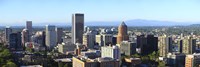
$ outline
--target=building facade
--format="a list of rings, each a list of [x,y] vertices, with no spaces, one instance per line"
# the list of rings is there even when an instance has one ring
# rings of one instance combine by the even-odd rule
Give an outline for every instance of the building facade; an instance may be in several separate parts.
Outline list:
[[[132,42],[125,41],[121,42],[120,49],[121,53],[127,55],[128,56],[132,55],[136,53],[136,45],[137,47],[136,43]]]
[[[117,46],[103,46],[105,47],[101,47],[101,57],[108,57],[116,59],[120,59],[121,57],[120,48]]]
[[[72,43],[75,43],[73,44],[78,43],[82,43],[83,41],[82,42],[83,38],[82,40],[83,36],[84,30],[84,14],[76,13],[77,14],[73,14],[72,17],[72,32],[71,30],[72,34]]]
[[[127,33],[127,25],[123,22],[119,25],[118,29],[117,42],[117,44],[119,44],[123,41],[125,41],[129,40],[129,37]]]
[[[46,36],[45,40],[47,49],[50,50],[54,48],[57,44],[56,43],[56,37],[57,39],[56,35],[55,26],[51,25],[46,25],[46,30],[45,34],[46,32]]]

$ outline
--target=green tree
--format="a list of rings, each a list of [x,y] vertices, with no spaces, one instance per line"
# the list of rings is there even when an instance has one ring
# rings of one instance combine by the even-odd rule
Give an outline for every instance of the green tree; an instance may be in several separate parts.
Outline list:
[[[7,62],[7,64],[5,65],[2,66],[4,67],[17,67],[17,65],[15,63],[11,62]]]
[[[165,67],[165,62],[161,61],[158,62],[158,67]]]

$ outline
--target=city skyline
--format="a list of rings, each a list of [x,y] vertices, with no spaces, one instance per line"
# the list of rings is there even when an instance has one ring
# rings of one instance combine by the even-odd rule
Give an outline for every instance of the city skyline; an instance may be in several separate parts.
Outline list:
[[[85,22],[118,22],[131,20],[136,19],[154,20],[163,21],[173,21],[178,23],[185,22],[199,23],[200,21],[198,18],[200,16],[198,12],[200,11],[199,9],[198,9],[200,5],[198,4],[200,1],[194,0],[190,1],[184,0],[166,0],[162,1],[156,0],[151,1],[143,0],[131,0],[133,1],[127,0],[124,1],[120,0],[116,1],[112,0],[107,1],[103,0],[99,1],[82,1],[78,0],[72,1],[66,1],[62,0],[60,1],[56,1],[50,0],[52,1],[46,0],[28,0],[30,1],[22,0],[13,1],[5,0],[1,0],[0,3],[1,3],[0,8],[1,9],[0,14],[0,18],[2,18],[0,22],[4,24],[1,25],[11,25],[17,22],[17,23],[22,24],[26,21],[33,21],[33,25],[43,23],[48,24],[46,23],[51,24],[57,22],[61,22],[70,25],[71,21],[71,17],[70,19],[71,14],[76,13],[83,13],[86,15],[85,18]],[[167,22],[162,22],[165,23]]]

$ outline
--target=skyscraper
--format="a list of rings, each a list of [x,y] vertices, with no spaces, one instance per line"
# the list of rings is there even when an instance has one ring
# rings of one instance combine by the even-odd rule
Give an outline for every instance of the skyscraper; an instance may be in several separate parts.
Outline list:
[[[56,28],[56,33],[57,39],[56,37],[56,42],[60,44],[62,43],[63,30],[62,28]]]
[[[51,25],[46,25],[46,39],[45,37],[47,49],[51,50],[52,49],[56,46],[56,35],[55,26]]]
[[[81,43],[84,41],[82,41],[84,30],[84,14],[76,13],[72,15],[72,43],[75,43],[73,44],[77,43]]]
[[[127,26],[123,21],[118,28],[118,33],[117,40],[117,44],[119,44],[123,41],[125,41],[129,40],[129,37],[127,33]]]
[[[29,33],[28,31],[29,38],[28,38],[30,41],[32,34],[32,21],[26,21],[26,29],[28,29]]]
[[[8,25],[5,29],[5,41],[7,46],[9,42],[10,35],[12,32],[12,30]]]

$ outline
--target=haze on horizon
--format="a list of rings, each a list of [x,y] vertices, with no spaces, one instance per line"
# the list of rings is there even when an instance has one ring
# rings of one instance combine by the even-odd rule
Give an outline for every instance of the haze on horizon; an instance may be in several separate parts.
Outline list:
[[[200,18],[199,20],[200,14],[200,1],[198,0],[108,0],[58,0],[0,0],[0,21],[1,25],[12,25],[17,23],[20,24],[25,24],[25,21],[29,20],[33,21],[33,24],[48,23],[62,22],[71,23],[71,15],[74,13],[84,13],[85,15],[85,22],[102,21],[124,21],[136,19],[155,20],[164,21],[185,22],[191,22],[195,23],[200,22]]]

